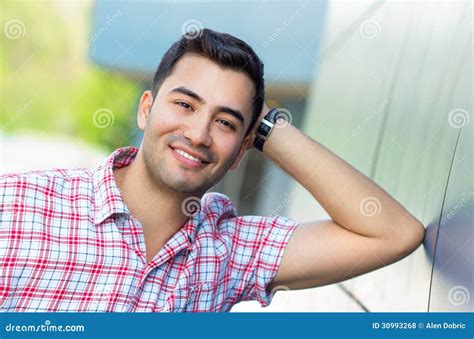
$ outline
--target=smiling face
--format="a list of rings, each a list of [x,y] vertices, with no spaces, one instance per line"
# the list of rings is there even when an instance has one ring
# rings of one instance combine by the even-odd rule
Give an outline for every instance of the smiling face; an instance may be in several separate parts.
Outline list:
[[[192,194],[202,194],[222,178],[228,170],[236,168],[248,145],[250,136],[245,136],[252,114],[252,99],[255,91],[253,83],[246,74],[223,68],[206,58],[191,54],[185,54],[175,65],[172,72],[163,82],[154,101],[150,91],[146,91],[141,98],[138,116],[138,127],[145,132],[141,150],[146,169],[152,180],[159,186],[166,186],[175,191]]]

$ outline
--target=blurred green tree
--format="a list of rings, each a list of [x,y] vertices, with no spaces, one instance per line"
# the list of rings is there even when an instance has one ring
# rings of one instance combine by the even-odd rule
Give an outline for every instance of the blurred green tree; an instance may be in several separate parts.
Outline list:
[[[120,146],[132,144],[135,127],[135,112],[141,89],[141,85],[119,74],[92,64],[88,58],[88,42],[91,25],[92,1],[82,2],[33,2],[3,1],[0,6],[2,14],[0,19],[3,27],[0,50],[0,89],[1,93],[0,122],[0,131],[4,133],[16,133],[31,131],[38,133],[59,134],[71,136],[109,151]]]

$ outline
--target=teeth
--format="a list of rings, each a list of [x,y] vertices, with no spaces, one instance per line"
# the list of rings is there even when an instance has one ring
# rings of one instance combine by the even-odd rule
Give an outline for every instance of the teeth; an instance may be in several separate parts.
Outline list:
[[[176,152],[185,157],[196,162],[201,162],[201,160],[195,157],[194,157],[187,153],[179,149],[175,149]]]

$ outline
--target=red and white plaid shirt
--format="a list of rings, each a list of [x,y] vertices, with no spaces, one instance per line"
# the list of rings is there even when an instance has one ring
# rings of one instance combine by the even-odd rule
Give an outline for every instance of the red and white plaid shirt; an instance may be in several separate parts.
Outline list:
[[[233,305],[243,300],[257,300],[266,307],[273,297],[265,290],[276,274],[285,246],[298,223],[283,217],[237,216],[235,207],[226,196],[216,193],[206,193],[201,199],[201,211],[193,215],[156,255],[152,261],[147,262],[144,236],[140,223],[132,217],[121,197],[113,175],[113,169],[129,165],[134,159],[138,150],[132,147],[117,150],[93,171],[85,169],[60,169],[13,174],[0,176],[0,311],[100,311],[124,312],[137,311],[229,311]]]

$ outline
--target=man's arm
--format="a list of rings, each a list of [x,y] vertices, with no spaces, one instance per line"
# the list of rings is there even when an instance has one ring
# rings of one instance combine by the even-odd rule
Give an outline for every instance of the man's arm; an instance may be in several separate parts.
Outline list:
[[[332,219],[303,223],[295,230],[288,243],[276,276],[268,288],[270,290],[279,285],[284,285],[291,289],[308,288],[334,283],[368,272],[392,263],[404,257],[416,249],[424,239],[424,226],[402,206],[379,186],[329,150],[291,125],[280,127],[275,126],[264,145],[263,153],[306,188],[328,213]]]

